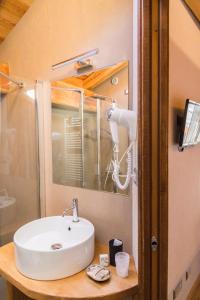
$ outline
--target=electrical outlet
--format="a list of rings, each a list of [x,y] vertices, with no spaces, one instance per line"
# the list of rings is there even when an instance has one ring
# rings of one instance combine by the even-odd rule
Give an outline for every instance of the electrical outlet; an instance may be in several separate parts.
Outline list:
[[[180,292],[182,288],[182,280],[180,280],[173,292],[173,300],[175,300],[178,296],[178,295]]]

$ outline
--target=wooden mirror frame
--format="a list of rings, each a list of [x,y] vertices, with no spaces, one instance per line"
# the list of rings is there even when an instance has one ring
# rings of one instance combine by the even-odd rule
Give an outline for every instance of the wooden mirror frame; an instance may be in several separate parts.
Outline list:
[[[167,300],[168,258],[168,109],[169,101],[168,97],[169,67],[169,0],[141,0],[139,12],[139,26],[140,30],[139,37],[140,41],[139,50],[140,59],[139,70],[139,98],[138,102],[139,108],[139,146],[139,212],[139,300]],[[153,251],[151,246],[152,237],[156,238],[158,243],[157,250]]]

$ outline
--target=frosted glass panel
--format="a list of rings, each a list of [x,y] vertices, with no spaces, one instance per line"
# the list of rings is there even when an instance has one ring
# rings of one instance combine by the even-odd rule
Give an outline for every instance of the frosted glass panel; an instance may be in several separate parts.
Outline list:
[[[0,171],[0,246],[12,240],[14,232],[22,225],[30,221],[40,217],[39,186],[38,147],[37,118],[35,94],[33,84],[30,88],[24,89],[17,88],[15,91],[0,96]]]

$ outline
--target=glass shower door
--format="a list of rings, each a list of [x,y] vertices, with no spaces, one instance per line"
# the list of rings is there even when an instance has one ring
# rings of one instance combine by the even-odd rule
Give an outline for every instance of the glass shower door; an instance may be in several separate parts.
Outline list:
[[[37,118],[35,91],[35,87],[33,84],[26,88],[21,88],[17,87],[8,93],[0,94],[0,246],[12,241],[14,232],[22,225],[30,221],[40,217],[39,181],[38,137]]]

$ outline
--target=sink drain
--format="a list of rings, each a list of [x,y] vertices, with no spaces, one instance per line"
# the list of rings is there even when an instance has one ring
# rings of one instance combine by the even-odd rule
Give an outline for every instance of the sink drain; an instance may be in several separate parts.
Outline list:
[[[51,247],[53,250],[57,250],[63,248],[62,244],[56,243],[54,244],[52,244]]]

